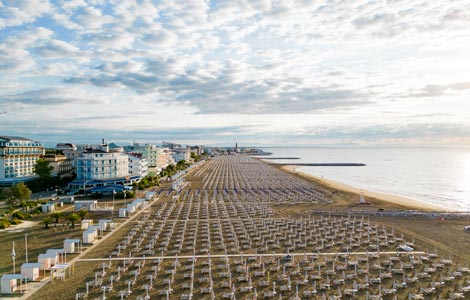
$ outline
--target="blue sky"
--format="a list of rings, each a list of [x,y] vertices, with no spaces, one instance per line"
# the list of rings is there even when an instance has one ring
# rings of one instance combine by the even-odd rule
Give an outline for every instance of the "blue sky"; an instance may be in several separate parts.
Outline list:
[[[0,1],[0,112],[0,134],[19,135],[41,140],[50,145],[60,142],[97,142],[103,137],[119,143],[171,140],[193,144],[231,144],[236,141],[243,145],[351,145],[470,146],[470,3],[464,0],[326,1],[255,1],[202,1],[196,0],[174,1],[52,1]]]

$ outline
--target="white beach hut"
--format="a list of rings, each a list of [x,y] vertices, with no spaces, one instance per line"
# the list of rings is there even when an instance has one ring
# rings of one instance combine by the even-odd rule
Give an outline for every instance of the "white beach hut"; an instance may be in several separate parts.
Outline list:
[[[40,269],[43,270],[50,270],[52,266],[58,263],[59,257],[57,253],[46,253],[44,254],[40,254],[38,257],[38,264],[39,262],[41,266]]]
[[[21,266],[21,275],[23,275],[23,277],[28,279],[30,281],[35,281],[39,278],[40,274],[39,275],[41,265],[38,263],[23,263]]]
[[[83,232],[82,236],[83,238],[83,243],[86,244],[90,244],[94,242],[94,241],[98,236],[98,229],[93,226],[87,230]]]
[[[41,207],[42,213],[47,213],[54,212],[55,208],[54,204],[52,203],[45,203],[47,204],[42,204]]]
[[[136,205],[132,203],[128,204],[127,205],[127,210],[129,214],[131,214],[135,212],[136,210]]]
[[[98,224],[99,226],[100,231],[105,231],[109,229],[111,229],[112,220],[102,219],[100,219]]]
[[[156,194],[156,192],[152,192],[154,191],[150,192],[146,192],[145,196],[145,200],[150,201],[151,201],[155,200]]]
[[[64,241],[64,247],[65,253],[72,253],[81,252],[81,245],[82,243],[80,239],[67,239],[65,240]]]
[[[97,206],[97,200],[81,200],[79,201],[75,201],[74,203],[74,207],[75,211],[77,211],[81,209],[85,209],[89,211],[93,211],[96,210]]]
[[[82,230],[86,230],[91,226],[93,225],[93,220],[89,219],[85,219],[81,221],[81,228]]]
[[[120,208],[119,211],[119,216],[120,218],[124,218],[127,217],[127,209],[125,208]]]
[[[46,252],[46,254],[56,254],[59,259],[56,261],[54,261],[54,264],[60,263],[61,260],[64,261],[65,261],[65,253],[64,249],[48,249]],[[61,257],[62,259],[60,259]]]
[[[21,286],[22,280],[24,279],[23,275],[19,274],[4,274],[1,279],[1,293],[4,294],[13,294],[18,288],[18,279],[20,283],[20,288]]]

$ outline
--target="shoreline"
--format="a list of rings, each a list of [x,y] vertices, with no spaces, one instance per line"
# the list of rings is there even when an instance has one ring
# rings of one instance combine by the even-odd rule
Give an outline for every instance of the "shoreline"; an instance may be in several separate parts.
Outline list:
[[[397,195],[375,192],[362,189],[329,179],[326,179],[298,170],[300,166],[290,165],[285,165],[279,168],[288,173],[297,175],[312,182],[319,184],[328,188],[352,194],[357,196],[357,203],[358,205],[360,192],[363,192],[366,200],[372,202],[374,204],[384,203],[398,206],[399,207],[405,207],[409,209],[428,211],[439,211],[446,212],[451,211],[445,207],[433,204],[429,204],[421,201]],[[367,207],[367,205],[362,207]]]

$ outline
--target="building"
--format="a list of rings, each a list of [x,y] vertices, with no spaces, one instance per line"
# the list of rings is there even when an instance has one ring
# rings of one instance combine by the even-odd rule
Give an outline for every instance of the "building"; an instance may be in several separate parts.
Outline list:
[[[133,154],[135,155],[128,154],[128,172],[130,176],[138,176],[141,178],[147,176],[148,172],[148,168],[147,161],[146,159],[141,156],[143,155]]]
[[[156,171],[159,172],[170,164],[175,164],[174,159],[172,158],[170,149],[166,148],[162,148],[155,145],[149,144],[143,145],[135,144],[131,145],[133,146],[126,146],[125,149],[127,154],[135,156],[140,154],[146,159],[148,168]]]
[[[182,147],[180,146],[182,145],[174,143],[170,142],[167,142],[163,141],[162,144],[162,148],[166,148],[173,149],[178,147]]]
[[[172,156],[171,153],[170,149],[166,148],[160,148],[160,150],[158,154],[157,162],[156,166],[156,170],[159,172],[163,169],[167,167],[168,165],[175,164],[175,161]]]
[[[186,154],[183,152],[171,152],[171,155],[174,161],[177,163],[181,161],[186,160]]]
[[[173,149],[172,156],[175,162],[178,162],[184,160],[188,162],[191,160],[191,149],[188,147],[176,147]]]
[[[44,153],[44,148],[42,143],[21,137],[7,136],[0,136],[0,186],[10,186],[19,182],[23,182],[32,180],[38,178],[38,176],[34,174],[34,166],[36,162]]]
[[[204,148],[200,146],[191,146],[190,148],[190,152],[195,154],[195,155],[199,156],[203,154],[204,154]]]
[[[106,144],[101,144],[98,149],[88,149],[81,154],[81,156],[75,158],[74,163],[77,177],[73,182],[69,183],[69,188],[74,191],[83,190],[88,190],[95,187],[103,187],[108,185],[117,184],[123,185],[126,184],[131,184],[135,181],[141,180],[139,176],[130,176],[129,171],[129,162],[128,155],[120,152],[110,152],[109,146]]]
[[[49,161],[50,165],[54,168],[51,173],[51,175],[55,176],[64,177],[71,177],[74,169],[73,167],[73,163],[72,159],[68,158],[64,155],[58,154],[47,154],[43,157],[45,161]]]
[[[78,149],[76,145],[69,143],[59,143],[56,145],[56,149],[61,151],[66,157],[72,160],[76,157],[78,157],[81,155],[81,151],[77,151]]]
[[[86,152],[82,153],[82,156],[75,159],[75,165],[78,180],[105,180],[128,176],[128,156],[122,153],[112,153],[101,150],[90,149]]]
[[[83,209],[90,211],[95,211],[98,205],[98,204],[97,200],[81,200],[79,201],[75,201],[74,206],[74,210],[77,211]]]

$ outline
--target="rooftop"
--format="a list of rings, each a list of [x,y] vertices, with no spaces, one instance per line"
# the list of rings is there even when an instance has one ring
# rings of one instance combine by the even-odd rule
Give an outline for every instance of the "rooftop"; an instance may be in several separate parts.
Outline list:
[[[14,136],[0,136],[0,139],[13,142],[17,142],[24,141],[31,142],[32,140],[26,138]]]

